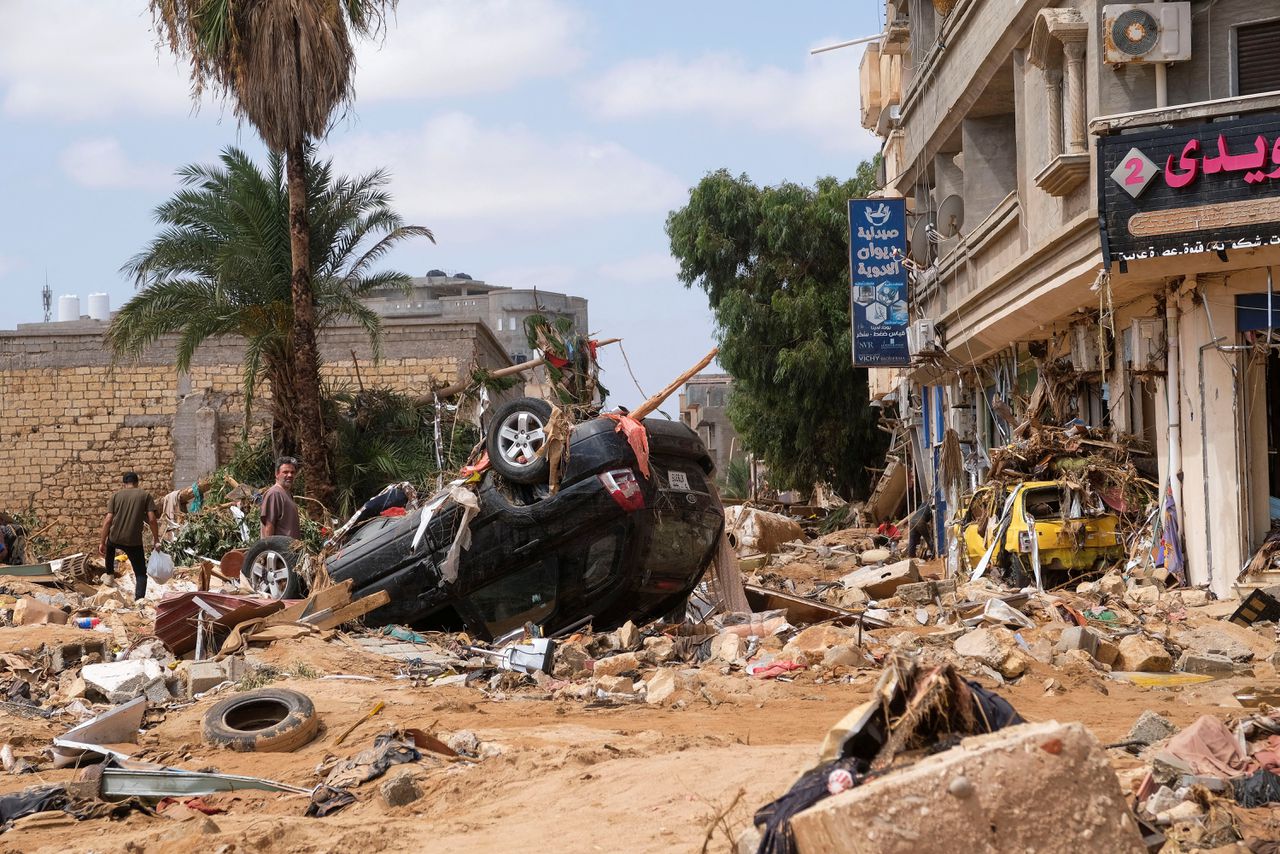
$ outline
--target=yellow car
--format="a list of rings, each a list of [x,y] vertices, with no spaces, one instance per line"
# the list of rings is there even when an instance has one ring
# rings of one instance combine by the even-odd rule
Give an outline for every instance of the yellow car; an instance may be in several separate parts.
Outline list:
[[[949,535],[960,544],[960,555],[969,576],[990,552],[983,570],[997,572],[1016,584],[1042,580],[1044,571],[1065,572],[1088,570],[1107,562],[1124,559],[1127,553],[1119,529],[1119,518],[1099,502],[1092,503],[1084,491],[1061,481],[1030,481],[1006,487],[995,484],[978,489],[962,506],[962,512],[951,522]]]

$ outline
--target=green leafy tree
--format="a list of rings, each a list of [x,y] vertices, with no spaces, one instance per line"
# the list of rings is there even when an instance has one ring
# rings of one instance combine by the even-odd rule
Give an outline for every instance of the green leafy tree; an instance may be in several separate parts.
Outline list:
[[[875,410],[869,407],[866,370],[852,368],[847,200],[866,196],[874,187],[874,164],[863,162],[853,180],[819,179],[813,188],[790,183],[765,188],[721,170],[708,174],[691,192],[688,205],[669,214],[666,226],[673,254],[680,262],[680,279],[688,287],[697,286],[707,294],[717,325],[720,364],[735,378],[727,412],[744,443],[767,463],[770,483],[779,488],[805,488],[824,480],[849,499],[866,495],[870,479],[867,467],[882,461],[885,444]]]
[[[194,99],[207,89],[230,99],[236,115],[250,122],[270,149],[286,155],[289,222],[287,245],[291,256],[291,291],[297,419],[301,442],[303,473],[312,492],[325,501],[332,489],[331,461],[321,413],[319,363],[316,341],[318,295],[313,284],[305,168],[308,142],[325,137],[336,109],[350,104],[353,97],[354,52],[351,38],[376,36],[382,32],[386,16],[394,12],[398,0],[149,0],[154,26],[174,54],[189,61]]]
[[[178,171],[183,188],[155,210],[161,233],[122,268],[141,288],[114,316],[106,337],[117,358],[136,357],[163,335],[177,334],[177,369],[188,370],[200,345],[219,336],[238,336],[246,343],[243,370],[247,426],[257,387],[264,378],[270,383],[275,452],[296,453],[304,429],[298,403],[308,380],[295,358],[297,344],[291,295],[290,204],[282,155],[270,154],[264,172],[242,150],[228,148],[217,165],[191,164]],[[379,317],[360,298],[375,288],[408,287],[407,273],[371,269],[395,244],[413,237],[433,238],[428,228],[404,224],[385,189],[389,176],[381,171],[354,178],[334,176],[331,161],[313,162],[308,151],[306,197],[316,322],[322,328],[349,317],[366,331],[377,355],[381,329]]]

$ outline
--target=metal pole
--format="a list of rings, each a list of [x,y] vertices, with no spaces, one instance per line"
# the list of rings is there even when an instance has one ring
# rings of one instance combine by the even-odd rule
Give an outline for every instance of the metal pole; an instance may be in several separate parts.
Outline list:
[[[821,47],[814,48],[809,51],[810,55],[814,55],[825,52],[841,49],[847,47],[880,40],[882,37],[882,33],[870,36],[862,37]]]
[[[1155,63],[1155,88],[1156,108],[1162,108],[1168,106],[1167,85],[1167,63],[1161,62]],[[1158,4],[1162,0],[1153,0]]]

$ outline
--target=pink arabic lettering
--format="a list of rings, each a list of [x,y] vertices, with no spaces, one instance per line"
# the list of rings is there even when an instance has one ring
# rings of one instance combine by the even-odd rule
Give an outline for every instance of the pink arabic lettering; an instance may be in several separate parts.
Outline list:
[[[1255,138],[1253,150],[1239,154],[1230,154],[1224,133],[1217,136],[1216,155],[1195,156],[1202,150],[1198,138],[1189,139],[1178,156],[1176,169],[1174,155],[1168,155],[1164,170],[1165,184],[1175,189],[1188,186],[1202,173],[1207,176],[1219,173],[1242,172],[1245,183],[1256,184],[1268,179],[1280,179],[1280,136],[1275,141],[1270,150],[1270,163],[1275,167],[1271,172],[1262,171],[1268,160],[1267,141],[1262,134]]]

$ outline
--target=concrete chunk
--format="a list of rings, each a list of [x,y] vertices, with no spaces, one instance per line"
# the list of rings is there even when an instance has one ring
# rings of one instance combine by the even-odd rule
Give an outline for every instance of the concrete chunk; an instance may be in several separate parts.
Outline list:
[[[615,676],[630,672],[635,672],[640,668],[641,664],[636,654],[628,652],[596,660],[593,672],[596,677]]]
[[[1129,672],[1169,672],[1172,668],[1172,658],[1161,644],[1153,639],[1141,634],[1131,634],[1122,639],[1119,644],[1119,656],[1114,665],[1115,670]]]
[[[864,567],[845,576],[841,580],[844,587],[861,589],[874,599],[886,598],[893,595],[901,585],[919,582],[918,560],[908,559],[885,566]]]
[[[150,687],[154,690],[153,681],[162,675],[162,667],[153,659],[145,659],[87,665],[81,669],[81,676],[88,690],[97,692],[113,705],[133,699]]]
[[[187,680],[188,696],[203,693],[227,680],[221,662],[206,660],[204,661],[190,661],[187,667]]]
[[[1089,627],[1071,626],[1062,631],[1060,638],[1054,648],[1058,652],[1065,652],[1075,649],[1082,650],[1095,657],[1098,644],[1098,636]]]
[[[904,584],[898,587],[894,595],[907,602],[919,605],[932,604],[936,598],[956,593],[956,583],[954,579],[930,580],[916,583]]]
[[[1146,710],[1139,717],[1131,729],[1126,740],[1131,741],[1139,741],[1144,744],[1149,745],[1170,737],[1178,732],[1178,727],[1167,718],[1151,710]]]
[[[1049,722],[1019,726],[962,741],[957,747],[825,800],[793,817],[791,825],[800,854],[875,851],[879,854],[918,854],[923,851],[1037,852],[1041,854],[1072,854],[1081,850],[1141,854],[1146,850],[1104,749],[1082,724]]]
[[[1234,672],[1234,662],[1229,656],[1213,653],[1197,653],[1189,651],[1185,651],[1178,660],[1176,669],[1182,672],[1211,675],[1228,674]]]

